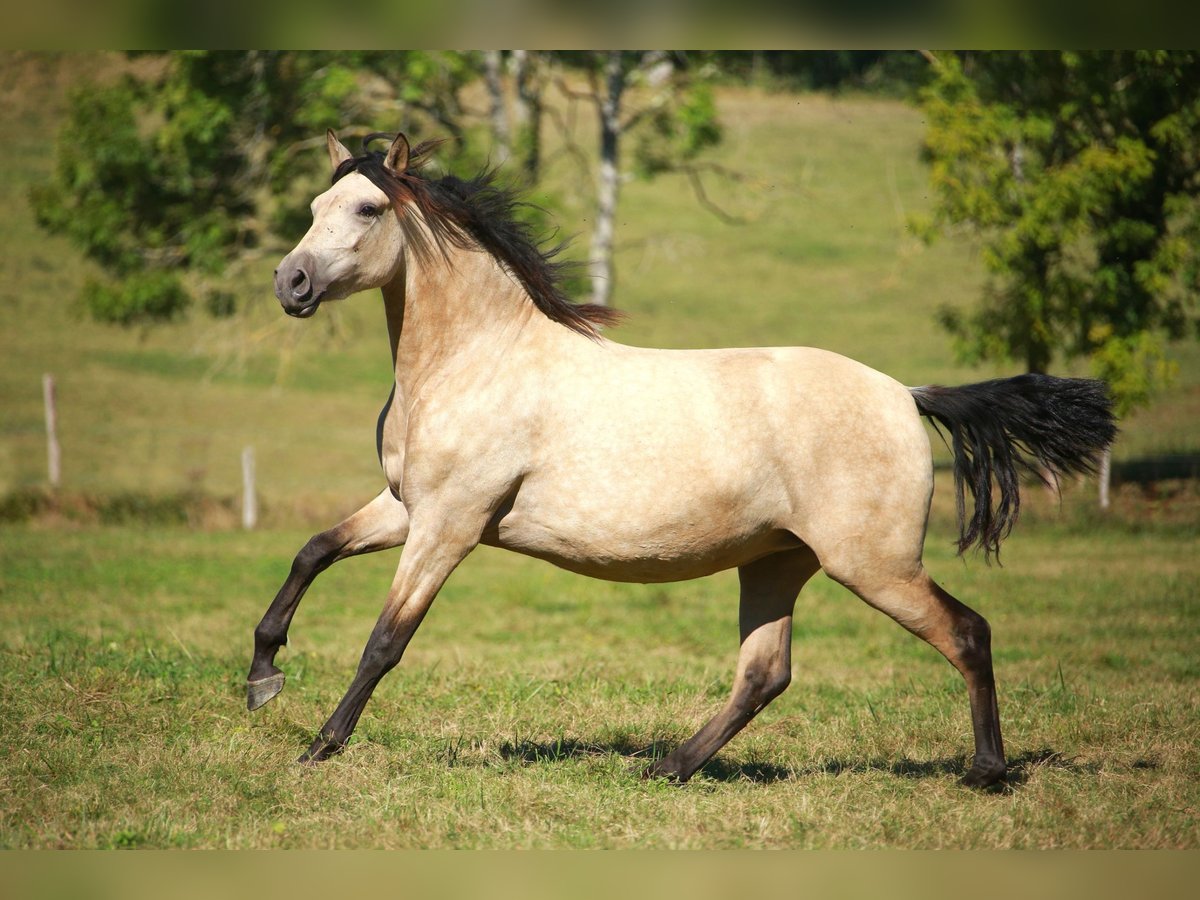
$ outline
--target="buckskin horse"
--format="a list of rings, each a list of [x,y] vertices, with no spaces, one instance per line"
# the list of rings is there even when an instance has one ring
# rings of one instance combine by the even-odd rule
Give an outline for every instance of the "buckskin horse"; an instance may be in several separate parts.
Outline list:
[[[908,387],[834,352],[802,347],[681,351],[637,348],[609,341],[599,330],[616,319],[611,309],[570,302],[561,288],[561,263],[513,213],[518,201],[487,173],[472,180],[421,174],[431,143],[411,149],[404,135],[371,135],[357,157],[328,132],[333,185],[312,202],[313,225],[275,271],[275,292],[287,315],[309,318],[323,302],[381,289],[394,368],[394,388],[377,421],[377,445],[387,486],[364,508],[308,541],[260,623],[248,680],[248,707],[258,709],[281,691],[285,677],[274,662],[302,596],[317,574],[347,556],[405,545],[398,570],[349,689],[300,761],[315,763],[344,748],[376,684],[396,665],[448,575],[480,543],[523,553],[590,577],[644,583],[686,580],[737,567],[740,581],[740,646],[732,692],[724,706],[690,739],[650,765],[645,774],[685,781],[789,685],[792,613],[798,593],[818,568],[941,652],[966,681],[974,733],[974,761],[962,780],[975,788],[996,785],[1006,773],[987,621],[934,583],[921,562],[934,478],[925,416],[939,424],[952,444],[961,552],[976,546],[990,559],[1017,518],[1023,469],[1050,477],[1090,470],[1116,433],[1106,388],[1101,382],[1033,374],[956,387]],[[369,148],[379,139],[391,140],[386,151]]]

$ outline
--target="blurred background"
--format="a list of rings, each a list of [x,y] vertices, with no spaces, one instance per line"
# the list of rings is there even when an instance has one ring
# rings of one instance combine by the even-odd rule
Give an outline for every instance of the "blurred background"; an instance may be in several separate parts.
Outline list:
[[[326,127],[356,151],[368,132],[404,130],[412,141],[443,139],[428,173],[473,173],[492,165],[534,205],[522,212],[551,239],[570,238],[571,294],[629,313],[611,340],[661,347],[807,344],[839,351],[911,384],[969,381],[1024,371],[1098,375],[1111,381],[1124,422],[1114,454],[1112,504],[1194,521],[1200,426],[1200,358],[1196,329],[1200,64],[1195,53],[975,53],[896,51],[204,52],[6,52],[0,56],[0,109],[8,126],[0,141],[5,324],[0,334],[0,519],[159,521],[236,528],[243,510],[243,451],[254,448],[259,521],[282,525],[322,525],[355,508],[380,488],[372,425],[391,383],[389,353],[378,294],[325,305],[312,321],[285,318],[272,294],[271,269],[307,229],[309,201],[327,185]],[[47,454],[45,375],[52,375],[60,463],[55,488]]]

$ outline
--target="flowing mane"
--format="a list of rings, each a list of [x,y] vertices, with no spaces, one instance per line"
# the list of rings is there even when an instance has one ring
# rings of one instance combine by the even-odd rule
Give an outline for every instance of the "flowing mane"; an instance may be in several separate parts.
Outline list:
[[[398,173],[384,166],[385,154],[368,147],[374,140],[391,139],[395,136],[378,132],[363,139],[363,155],[344,160],[334,171],[332,183],[355,171],[384,191],[396,209],[408,244],[422,262],[428,262],[435,250],[445,257],[449,247],[485,250],[501,263],[505,270],[522,285],[537,308],[550,319],[591,338],[598,337],[598,327],[615,324],[621,314],[609,307],[576,303],[567,297],[562,287],[563,275],[573,264],[557,257],[565,244],[547,245],[536,236],[530,225],[515,218],[515,210],[523,204],[513,191],[497,186],[495,168],[466,181],[450,174],[436,180],[424,178],[418,171],[430,153],[442,141],[429,141],[419,144],[411,153],[404,173]],[[416,227],[411,217],[404,215],[409,204],[419,211],[429,231]]]

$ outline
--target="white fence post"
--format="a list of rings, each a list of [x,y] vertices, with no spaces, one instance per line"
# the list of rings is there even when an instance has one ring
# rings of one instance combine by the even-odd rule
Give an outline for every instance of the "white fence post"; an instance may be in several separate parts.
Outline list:
[[[252,446],[247,446],[243,449],[242,456],[243,490],[242,521],[244,530],[251,530],[255,528],[257,520],[257,510],[255,480],[255,465],[254,450]]]
[[[45,419],[47,439],[48,471],[49,483],[54,488],[58,488],[61,483],[61,452],[57,434],[56,388],[53,374],[46,373],[43,377],[43,390],[45,410]]]
[[[1099,476],[1099,505],[1102,510],[1108,510],[1110,505],[1111,461],[1111,447],[1104,449],[1100,463]]]

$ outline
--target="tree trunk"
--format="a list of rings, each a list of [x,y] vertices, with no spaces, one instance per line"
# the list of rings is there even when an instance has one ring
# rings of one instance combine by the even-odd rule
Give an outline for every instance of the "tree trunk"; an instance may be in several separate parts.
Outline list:
[[[511,154],[509,125],[504,100],[503,86],[501,78],[501,51],[497,50],[484,51],[484,60],[485,78],[490,104],[489,110],[494,142],[494,164],[498,165],[506,161]]]
[[[540,55],[538,51],[515,50],[511,53],[516,92],[514,111],[516,139],[515,143],[528,183],[535,184],[540,176],[540,134],[542,113],[541,76],[539,71]]]
[[[619,186],[619,152],[621,99],[625,84],[622,51],[609,51],[606,55],[604,66],[605,91],[598,103],[600,126],[600,162],[596,213],[592,238],[589,265],[592,287],[592,303],[606,307],[611,300],[613,285],[613,241]]]

